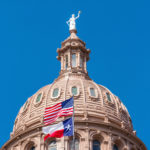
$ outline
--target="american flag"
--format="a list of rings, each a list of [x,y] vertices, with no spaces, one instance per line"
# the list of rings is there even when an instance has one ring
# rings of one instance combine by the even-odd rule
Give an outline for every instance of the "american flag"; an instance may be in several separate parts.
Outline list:
[[[44,119],[44,125],[48,125],[51,124],[57,120],[57,118],[64,116],[68,116],[73,114],[73,97],[69,99],[62,102],[58,103],[55,105],[54,106],[45,108]]]

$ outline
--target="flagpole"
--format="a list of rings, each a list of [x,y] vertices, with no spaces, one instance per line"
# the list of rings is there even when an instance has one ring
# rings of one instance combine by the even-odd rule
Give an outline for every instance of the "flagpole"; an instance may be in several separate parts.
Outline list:
[[[74,119],[75,121],[74,116],[74,96],[73,99],[73,124],[74,122],[73,131],[73,150],[75,150],[75,124]]]

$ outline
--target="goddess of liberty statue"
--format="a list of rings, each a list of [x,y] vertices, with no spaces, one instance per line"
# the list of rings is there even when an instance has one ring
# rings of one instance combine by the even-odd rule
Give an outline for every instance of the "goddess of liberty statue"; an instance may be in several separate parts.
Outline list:
[[[69,30],[76,30],[76,24],[75,20],[79,18],[80,14],[80,10],[78,13],[78,16],[76,18],[74,14],[72,14],[72,17],[66,22],[69,26]]]

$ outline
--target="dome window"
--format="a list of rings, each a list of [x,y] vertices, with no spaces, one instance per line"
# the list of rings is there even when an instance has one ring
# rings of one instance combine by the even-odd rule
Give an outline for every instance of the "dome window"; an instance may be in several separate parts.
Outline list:
[[[83,65],[83,58],[80,54],[80,66],[82,69]]]
[[[36,98],[36,103],[40,102],[40,101],[42,97],[42,93],[39,93]]]
[[[100,150],[100,142],[98,140],[94,140],[93,143],[93,150]]]
[[[57,145],[56,140],[54,140],[50,142],[48,146],[48,150],[57,150]]]
[[[110,103],[112,101],[111,98],[110,94],[108,93],[106,93],[107,99]]]
[[[68,55],[65,56],[66,61],[65,66],[66,70],[68,67]]]
[[[77,88],[78,87],[74,86],[72,88],[72,95],[76,96],[78,93]]]
[[[55,97],[53,98],[58,97],[59,91],[58,87],[57,89],[56,87],[53,91],[52,97]]]
[[[90,94],[92,97],[96,97],[95,89],[94,88],[90,88]]]
[[[72,54],[72,67],[76,67],[76,54]]]
[[[31,150],[35,150],[35,147],[33,146],[29,149]]]
[[[119,150],[118,146],[115,144],[113,146],[113,150]]]

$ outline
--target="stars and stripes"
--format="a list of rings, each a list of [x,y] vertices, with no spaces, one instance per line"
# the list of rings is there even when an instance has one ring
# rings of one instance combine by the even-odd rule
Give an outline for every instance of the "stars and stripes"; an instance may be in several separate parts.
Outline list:
[[[44,117],[44,125],[48,125],[51,124],[57,120],[57,118],[64,116],[68,116],[73,114],[73,97],[69,99],[59,103],[51,107],[47,107],[45,110]]]

